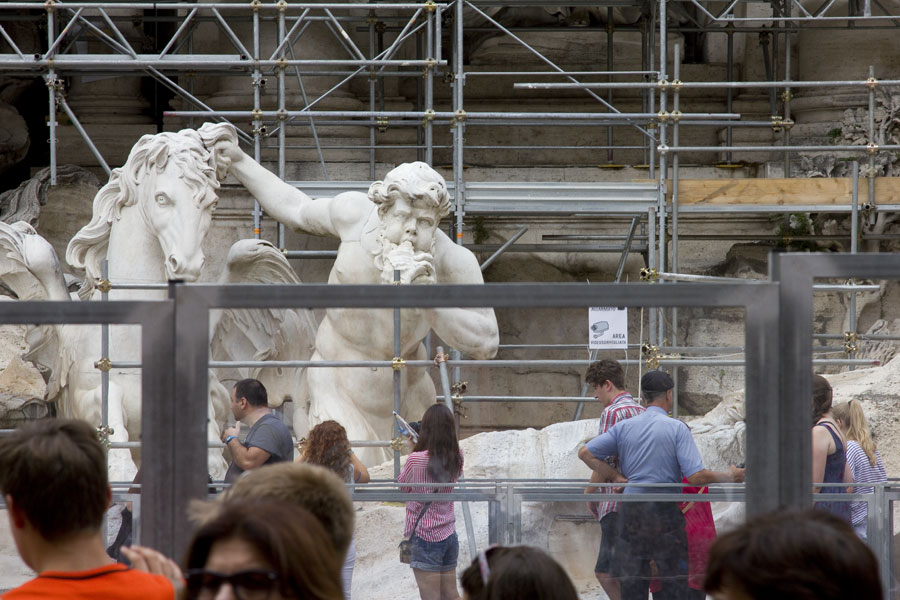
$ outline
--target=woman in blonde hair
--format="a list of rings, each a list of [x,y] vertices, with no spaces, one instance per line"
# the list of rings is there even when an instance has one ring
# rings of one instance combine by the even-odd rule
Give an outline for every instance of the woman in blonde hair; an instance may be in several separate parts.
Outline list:
[[[882,483],[887,481],[887,476],[875,443],[870,434],[862,407],[858,399],[833,406],[832,412],[847,442],[846,453],[853,479],[857,483]],[[867,501],[851,502],[851,522],[856,533],[864,540],[866,539],[867,523]],[[856,493],[873,493],[874,488],[870,486],[856,486]]]

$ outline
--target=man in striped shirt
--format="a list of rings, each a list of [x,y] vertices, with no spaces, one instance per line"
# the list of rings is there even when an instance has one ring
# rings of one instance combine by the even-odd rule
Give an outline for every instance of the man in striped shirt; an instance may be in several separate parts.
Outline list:
[[[625,389],[623,368],[617,361],[605,359],[591,363],[587,371],[585,381],[593,390],[593,395],[604,407],[600,421],[599,435],[605,433],[618,422],[641,414],[645,410]],[[616,502],[605,501],[601,503],[588,501],[588,509],[601,523],[601,543],[595,568],[595,575],[610,600],[619,600],[620,596],[619,583],[610,573],[611,558],[615,550],[615,546],[618,514]],[[597,471],[592,471],[590,483],[603,483]],[[614,468],[618,470],[618,459],[612,458],[606,461]],[[590,485],[585,489],[585,493],[593,493],[599,489]]]

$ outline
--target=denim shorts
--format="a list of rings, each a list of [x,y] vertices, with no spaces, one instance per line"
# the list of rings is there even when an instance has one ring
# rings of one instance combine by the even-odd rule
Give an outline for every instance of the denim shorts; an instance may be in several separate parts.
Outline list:
[[[416,535],[411,536],[412,546],[410,566],[415,569],[431,572],[442,572],[456,570],[459,547],[457,534],[455,532],[445,539],[437,542],[432,542],[421,539]]]

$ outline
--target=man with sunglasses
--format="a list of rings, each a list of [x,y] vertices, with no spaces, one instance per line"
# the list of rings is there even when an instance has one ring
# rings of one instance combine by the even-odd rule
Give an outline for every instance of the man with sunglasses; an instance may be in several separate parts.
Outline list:
[[[85,600],[99,598],[106,600],[174,600],[174,585],[164,576],[142,572],[116,562],[108,556],[101,524],[112,495],[107,476],[106,455],[94,429],[82,420],[48,419],[25,424],[8,437],[0,439],[0,486],[6,506],[12,536],[23,561],[38,574],[36,578],[2,595],[3,600],[58,599]]]

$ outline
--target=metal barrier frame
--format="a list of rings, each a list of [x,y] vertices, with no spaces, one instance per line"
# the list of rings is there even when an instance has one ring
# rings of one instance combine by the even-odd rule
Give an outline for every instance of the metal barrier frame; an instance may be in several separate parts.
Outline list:
[[[808,402],[798,400],[811,397],[813,300],[812,291],[815,278],[866,278],[886,280],[900,280],[900,254],[835,254],[813,253],[809,254],[773,254],[770,258],[770,279],[778,283],[781,324],[778,329],[778,348],[781,355],[778,394],[770,399],[763,399],[769,411],[764,422],[779,431],[779,438],[772,440],[769,457],[774,477],[776,471],[781,484],[772,491],[778,494],[779,506],[809,506],[812,502],[811,492],[804,483],[811,480],[811,433],[810,428],[811,408]],[[891,576],[890,562],[892,535],[876,528],[868,541],[878,557],[888,561],[881,564],[882,583],[886,590],[890,590]],[[900,495],[892,494],[891,499],[900,499]]]
[[[144,370],[141,378],[143,437],[145,441],[142,448],[144,468],[142,474],[145,487],[143,506],[145,513],[141,538],[145,544],[169,552],[176,547],[176,541],[186,542],[189,533],[184,525],[183,511],[177,498],[198,497],[194,488],[204,489],[205,479],[197,486],[193,480],[198,468],[205,470],[206,457],[184,456],[177,454],[178,439],[194,435],[182,427],[184,423],[170,417],[182,408],[173,383],[172,360],[174,356],[175,322],[174,303],[170,301],[119,301],[115,302],[37,301],[5,302],[0,313],[0,322],[7,324],[73,324],[84,325],[123,324],[140,326]],[[191,463],[199,458],[201,462],[197,465]],[[205,432],[201,437],[205,443]]]

